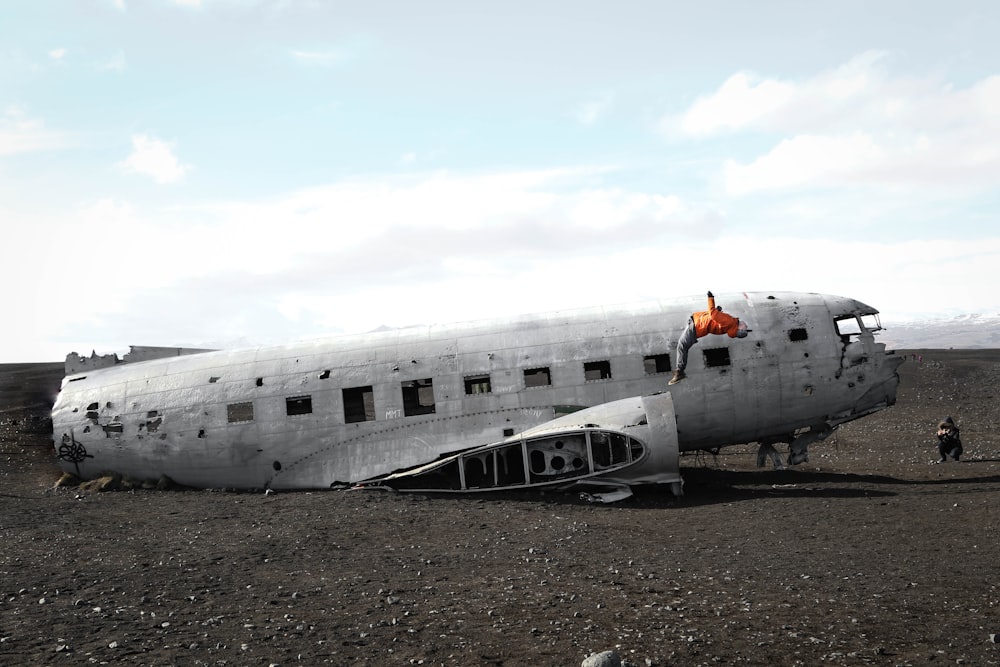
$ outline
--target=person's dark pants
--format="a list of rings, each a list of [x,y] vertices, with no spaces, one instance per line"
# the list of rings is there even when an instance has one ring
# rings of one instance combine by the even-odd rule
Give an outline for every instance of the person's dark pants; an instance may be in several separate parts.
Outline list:
[[[697,343],[697,336],[695,324],[690,316],[688,322],[679,339],[677,344],[676,355],[676,363],[675,367],[678,371],[682,371],[686,368],[688,357],[688,351],[693,344]]]
[[[956,444],[952,442],[942,442],[944,441],[938,443],[938,449],[941,460],[950,457],[957,461],[963,452],[961,444]]]

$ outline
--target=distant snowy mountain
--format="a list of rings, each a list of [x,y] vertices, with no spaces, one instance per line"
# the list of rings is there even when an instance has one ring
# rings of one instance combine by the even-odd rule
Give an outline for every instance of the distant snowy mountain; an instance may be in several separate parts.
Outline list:
[[[949,349],[1000,348],[1000,314],[968,314],[946,319],[938,319],[915,322],[883,322],[884,330],[878,334],[878,341],[885,343],[891,349]]]

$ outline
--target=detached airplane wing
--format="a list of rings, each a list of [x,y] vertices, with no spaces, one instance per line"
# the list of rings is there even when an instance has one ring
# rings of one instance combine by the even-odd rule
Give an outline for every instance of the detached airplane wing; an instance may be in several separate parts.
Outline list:
[[[682,492],[676,426],[671,394],[663,393],[610,402],[557,418],[499,442],[467,450],[363,484],[385,486],[398,490],[436,492],[488,491],[547,487],[570,488],[577,486],[625,487],[635,483],[669,483],[678,496]]]

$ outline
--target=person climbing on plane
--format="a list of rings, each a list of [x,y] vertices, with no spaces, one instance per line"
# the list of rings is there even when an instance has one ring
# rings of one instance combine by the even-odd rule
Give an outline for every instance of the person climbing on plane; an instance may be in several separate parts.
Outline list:
[[[677,343],[676,358],[676,367],[673,375],[668,384],[673,385],[683,380],[686,376],[684,371],[686,367],[689,347],[697,343],[698,339],[709,334],[721,335],[726,334],[732,338],[745,338],[749,332],[746,323],[723,312],[721,307],[716,306],[713,292],[707,291],[708,309],[704,311],[695,312],[689,318],[688,322]]]

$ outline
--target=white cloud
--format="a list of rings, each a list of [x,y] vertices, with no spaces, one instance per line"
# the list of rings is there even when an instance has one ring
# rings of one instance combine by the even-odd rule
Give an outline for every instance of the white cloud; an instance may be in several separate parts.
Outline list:
[[[885,54],[866,51],[843,65],[800,82],[764,78],[753,72],[737,72],[730,77],[712,94],[700,97],[684,113],[664,117],[659,124],[665,135],[702,137],[747,130],[785,133],[789,131],[820,132],[845,121],[852,122],[871,113],[884,117],[889,109],[878,109],[886,100],[887,80],[880,66]]]
[[[119,200],[101,199],[62,216],[29,242],[47,245],[47,267],[29,266],[30,256],[12,275],[35,275],[37,310],[36,321],[47,323],[36,345],[52,350],[115,351],[129,344],[203,344],[207,341],[249,337],[248,343],[276,342],[340,331],[362,332],[376,327],[512,316],[516,314],[696,294],[710,288],[719,293],[776,289],[823,292],[855,297],[898,319],[939,308],[978,309],[997,303],[987,289],[1000,258],[1000,241],[995,239],[938,241],[795,239],[712,227],[710,216],[676,195],[600,185],[604,171],[592,169],[507,172],[466,176],[442,172],[358,180],[293,192],[277,198],[158,210]],[[88,238],[89,230],[99,230],[104,247],[114,250],[115,262],[66,262]],[[54,301],[89,299],[98,294],[102,308],[79,311],[72,321],[54,322],[47,313]],[[954,284],[970,285],[968,292],[950,294]],[[19,261],[12,245],[4,262]],[[893,281],[873,280],[874,275],[893,275]],[[707,256],[715,269],[705,275]]]
[[[119,72],[126,70],[126,61],[124,52],[119,50],[114,55],[107,59],[101,67],[102,70]]]
[[[332,67],[342,64],[346,59],[344,55],[338,52],[330,51],[312,51],[292,50],[291,54],[295,60],[304,64],[309,65],[325,67]]]
[[[726,189],[730,194],[739,195],[764,189],[784,188],[801,186],[811,183],[825,183],[857,181],[883,166],[886,161],[886,150],[875,144],[870,136],[858,132],[848,136],[838,137],[800,135],[783,141],[768,153],[747,165],[742,165],[733,160],[728,160],[724,166]]]
[[[1000,117],[994,112],[1000,103],[1000,76],[990,76],[962,89],[932,78],[891,77],[883,68],[885,54],[869,51],[834,69],[798,82],[766,79],[744,71],[733,75],[715,92],[699,99],[684,113],[662,119],[661,127],[669,136],[698,138],[726,133],[734,135],[729,148],[734,154],[747,147],[738,141],[741,137],[778,136],[777,142],[761,154],[728,158],[722,167],[726,192],[738,195],[764,190],[868,184],[921,188],[992,188],[1000,177]]]
[[[422,235],[429,239],[467,238],[480,249],[486,241],[476,233],[489,233],[496,242],[504,242],[511,250],[524,247],[517,235],[534,232],[537,238],[564,237],[564,247],[572,247],[573,237],[642,225],[657,229],[688,233],[693,220],[704,214],[687,209],[676,196],[592,186],[601,170],[543,170],[462,175],[445,172],[417,173],[403,177],[358,180],[293,192],[274,201],[224,203],[200,210],[197,215],[211,220],[216,233],[252,264],[274,272],[296,265],[301,254],[334,253],[333,248],[320,244],[303,248],[301,238],[323,238],[336,235],[336,252],[349,255],[376,242],[390,248],[401,239]],[[275,220],[281,220],[285,234],[273,235]],[[261,247],[256,238],[271,238],[266,247]],[[435,252],[447,252],[436,246]]]
[[[462,176],[440,173],[345,183],[294,192],[274,200],[233,202],[173,210],[143,210],[120,200],[99,200],[65,217],[49,246],[51,258],[71,256],[83,229],[98,229],[115,254],[115,262],[74,263],[74,283],[86,292],[100,291],[102,307],[87,316],[90,330],[123,328],[122,316],[155,323],[163,314],[160,294],[167,294],[186,310],[217,304],[199,325],[207,338],[236,315],[225,308],[245,308],[248,288],[255,296],[254,317],[271,317],[268,327],[307,328],[321,322],[329,328],[408,323],[489,315],[493,306],[472,307],[476,290],[503,289],[502,305],[510,312],[556,305],[550,296],[557,283],[577,291],[577,305],[604,299],[623,300],[609,275],[632,276],[636,266],[624,272],[612,269],[619,246],[645,246],[656,238],[690,239],[692,220],[698,216],[673,195],[593,187],[601,170],[573,171],[552,170]],[[426,294],[438,294],[432,301],[451,306],[451,313],[429,304]],[[468,307],[457,308],[447,293],[469,301]],[[354,312],[344,304],[356,304],[370,312]],[[531,279],[547,280],[548,288],[530,284]],[[60,276],[48,287],[59,292]],[[142,276],[142,280],[121,280],[121,276]],[[171,259],[151,263],[150,255]],[[61,276],[61,271],[49,270],[46,275]]]
[[[579,123],[583,125],[593,125],[609,111],[612,106],[614,99],[614,94],[610,92],[605,92],[595,98],[584,103],[577,108],[574,115]]]
[[[672,216],[676,216],[681,211],[681,203],[678,197],[638,192],[630,192],[615,188],[576,192],[567,198],[567,220],[575,226],[587,229],[606,229],[624,226],[631,220],[644,219],[654,224],[670,224]]]
[[[63,59],[67,53],[67,50],[64,48],[55,48],[57,49],[50,50],[48,56],[53,60],[58,61]]]
[[[678,124],[682,133],[699,136],[709,135],[724,130],[738,130],[750,126],[787,105],[794,95],[794,86],[785,82],[769,80],[760,81],[750,73],[740,72],[731,77],[711,96],[698,99],[690,109],[680,117]]]
[[[993,288],[995,267],[1000,260],[1000,238],[983,239],[975,243],[960,239],[862,241],[858,240],[741,237],[730,236],[711,244],[712,252],[722,270],[712,279],[720,291],[787,289],[842,295],[858,299],[880,310],[884,319],[902,320],[917,319],[994,309],[999,305]],[[695,270],[696,265],[688,253],[678,258],[677,273]],[[789,273],[789,266],[807,266],[808,270]],[[785,261],[759,261],[763,257],[781,259]],[[954,285],[964,285],[965,289],[955,290]],[[890,281],[878,276],[892,276]]]
[[[149,176],[157,183],[171,183],[181,181],[191,166],[181,164],[174,153],[174,148],[172,144],[144,134],[131,136],[133,152],[120,164],[126,171]]]
[[[331,46],[323,45],[319,48],[311,49],[293,49],[288,52],[294,60],[303,65],[321,67],[338,67],[361,58],[371,55],[378,44],[370,35],[356,34],[345,38]]]
[[[60,133],[47,130],[42,121],[27,117],[23,110],[17,107],[7,107],[0,116],[0,155],[9,155],[56,149],[64,147],[69,144],[66,137]]]

